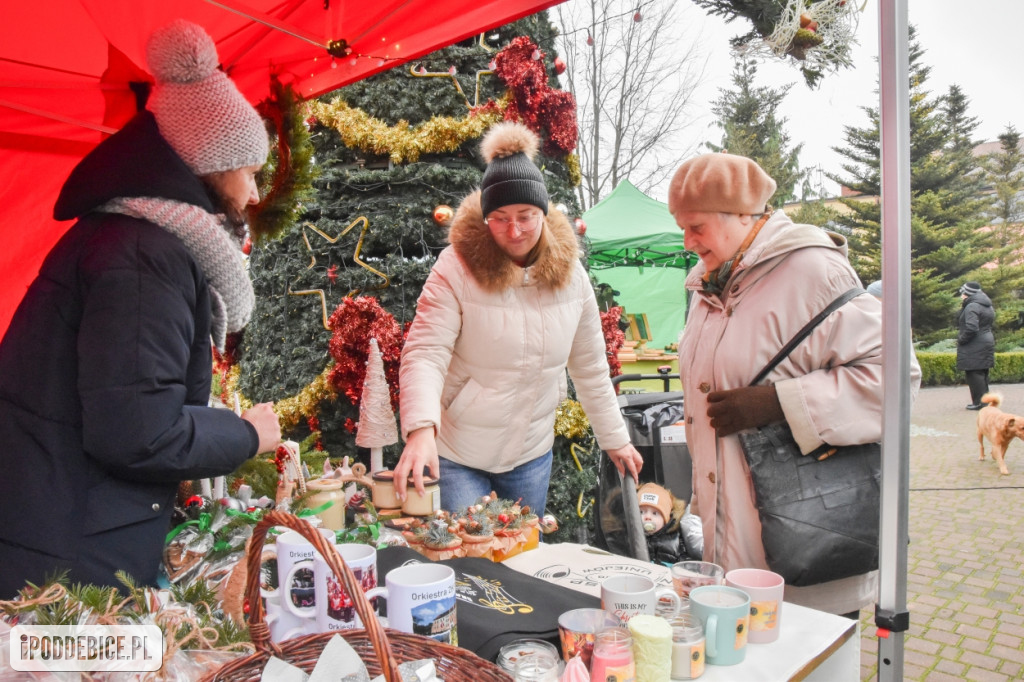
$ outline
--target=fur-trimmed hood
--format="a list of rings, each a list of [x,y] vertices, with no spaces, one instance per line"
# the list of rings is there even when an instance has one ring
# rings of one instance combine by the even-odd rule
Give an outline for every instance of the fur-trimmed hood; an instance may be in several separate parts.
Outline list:
[[[463,200],[453,219],[448,238],[466,268],[482,288],[489,291],[500,291],[521,282],[522,270],[494,241],[482,215],[480,190],[476,190]],[[541,236],[531,255],[529,270],[531,280],[541,285],[557,289],[564,287],[571,279],[574,266],[580,255],[577,238],[567,218],[551,204],[543,221]]]

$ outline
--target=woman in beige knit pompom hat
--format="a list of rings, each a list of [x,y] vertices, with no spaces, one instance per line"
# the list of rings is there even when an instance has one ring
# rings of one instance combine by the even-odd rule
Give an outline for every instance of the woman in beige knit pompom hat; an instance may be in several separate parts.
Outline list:
[[[679,365],[686,401],[687,442],[693,461],[693,495],[690,511],[703,520],[704,558],[729,570],[743,567],[768,568],[752,484],[737,432],[785,420],[805,455],[826,443],[837,446],[878,441],[882,433],[881,302],[864,292],[828,316],[759,386],[748,386],[761,368],[806,324],[841,294],[862,285],[848,261],[845,237],[811,225],[794,223],[783,211],[769,206],[777,185],[755,161],[741,156],[717,153],[702,155],[681,164],[669,188],[669,208],[684,235],[685,246],[701,258],[685,280],[692,295],[686,326],[679,343]],[[853,617],[874,600],[877,588],[876,571],[816,585],[786,588],[786,601]],[[915,360],[912,368],[915,391],[921,376]]]
[[[504,122],[491,127],[480,145],[486,164],[479,189],[463,199],[449,230],[450,245],[439,255],[424,286],[402,356],[400,374],[402,435],[406,444],[394,474],[395,489],[404,495],[407,479],[422,495],[424,469],[440,480],[440,505],[448,511],[460,511],[492,491],[503,499],[519,500],[540,516],[544,511],[550,474],[556,410],[564,396],[566,368],[599,442],[620,471],[637,478],[643,459],[630,442],[609,378],[599,311],[588,275],[580,263],[577,237],[566,217],[550,204],[542,173],[533,160],[539,145],[536,134],[520,123]]]
[[[261,117],[220,69],[215,45],[202,26],[179,20],[154,32],[147,44],[147,58],[155,83],[147,108],[84,157],[65,182],[53,212],[57,220],[77,220],[50,252],[14,316],[0,346],[0,471],[9,482],[0,498],[0,599],[11,599],[28,581],[36,584],[63,572],[71,582],[122,587],[117,572],[123,571],[140,585],[156,585],[179,482],[227,475],[255,454],[274,450],[281,439],[278,419],[269,403],[253,406],[237,416],[233,410],[210,408],[211,344],[223,348],[228,334],[242,330],[250,319],[255,298],[241,249],[246,208],[259,200],[255,176],[267,159],[268,137]]]

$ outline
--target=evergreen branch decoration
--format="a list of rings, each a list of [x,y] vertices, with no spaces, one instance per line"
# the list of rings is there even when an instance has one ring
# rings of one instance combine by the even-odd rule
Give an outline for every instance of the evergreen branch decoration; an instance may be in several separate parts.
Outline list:
[[[695,4],[705,9],[709,14],[723,16],[727,23],[744,16],[754,26],[749,32],[730,41],[734,48],[743,53],[770,55],[780,58],[792,57],[798,63],[808,85],[814,87],[826,72],[852,66],[851,49],[856,40],[855,36],[859,14],[863,7],[857,8],[853,0],[694,0]]]
[[[250,214],[250,231],[255,241],[277,238],[295,223],[301,213],[300,202],[312,193],[314,173],[312,162],[313,148],[308,130],[298,102],[299,98],[290,86],[282,85],[278,79],[271,78],[271,96],[259,106],[260,114],[271,121],[276,131],[276,157],[269,161],[267,170],[272,170],[269,189],[265,191],[263,200],[253,208]]]

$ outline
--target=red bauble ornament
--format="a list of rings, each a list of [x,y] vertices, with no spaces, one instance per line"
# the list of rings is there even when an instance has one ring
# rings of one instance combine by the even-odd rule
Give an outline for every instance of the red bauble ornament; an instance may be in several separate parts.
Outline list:
[[[594,44],[594,40],[592,36],[588,34],[586,41],[587,45],[589,46],[593,46]]]
[[[451,221],[454,215],[453,209],[447,205],[439,205],[434,209],[433,216],[434,221],[439,225],[446,225]]]
[[[188,508],[193,506],[197,506],[202,507],[204,503],[204,499],[198,495],[193,495],[187,499],[185,503],[185,507]]]
[[[558,57],[554,61],[554,66],[556,74],[560,74],[564,73],[566,69],[566,63],[562,58]]]
[[[252,242],[250,237],[246,235],[246,238],[242,246],[242,252],[246,255],[250,255],[252,248]]]
[[[633,18],[634,22],[639,22],[642,20],[642,16],[640,12],[638,11],[634,14]]]
[[[585,221],[581,218],[577,217],[574,222],[577,234],[581,236],[585,234],[587,227]]]

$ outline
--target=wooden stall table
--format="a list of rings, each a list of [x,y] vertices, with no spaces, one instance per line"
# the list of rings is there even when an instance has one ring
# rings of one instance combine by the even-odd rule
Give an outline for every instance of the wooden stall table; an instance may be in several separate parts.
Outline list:
[[[860,667],[860,639],[858,635],[857,622],[843,617],[785,602],[782,607],[780,636],[776,642],[764,644],[748,644],[745,660],[740,664],[729,666],[708,665],[700,680],[710,682],[770,682],[804,680],[827,682],[859,681]],[[601,581],[613,575],[629,574],[649,577],[658,584],[672,587],[671,576],[668,567],[612,554],[587,545],[568,543],[553,544],[541,543],[537,549],[506,560],[504,565],[520,572],[588,594],[599,597]]]

